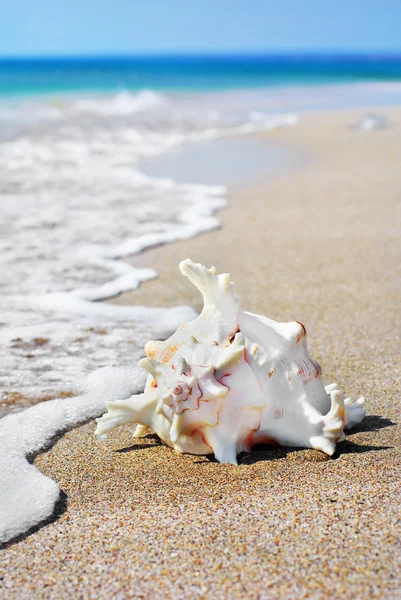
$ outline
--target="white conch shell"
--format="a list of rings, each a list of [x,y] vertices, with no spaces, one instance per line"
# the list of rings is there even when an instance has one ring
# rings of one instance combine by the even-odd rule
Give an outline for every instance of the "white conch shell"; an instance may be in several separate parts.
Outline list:
[[[218,274],[215,268],[208,269],[188,259],[180,263],[180,269],[200,290],[204,299],[204,307],[198,318],[181,326],[167,341],[149,341],[145,348],[146,356],[137,364],[149,373],[144,393],[107,404],[108,412],[98,420],[96,435],[103,436],[121,424],[132,422],[137,424],[136,437],[151,429],[168,445],[180,452],[196,454],[214,454],[218,461],[237,464],[237,453],[250,450],[254,444],[275,442],[285,446],[316,448],[332,456],[337,442],[344,439],[344,429],[362,421],[364,416],[363,397],[354,403],[348,398],[344,400],[335,383],[324,387],[319,364],[312,359],[307,348],[305,327],[298,322],[280,323],[263,316],[240,311],[228,274]]]

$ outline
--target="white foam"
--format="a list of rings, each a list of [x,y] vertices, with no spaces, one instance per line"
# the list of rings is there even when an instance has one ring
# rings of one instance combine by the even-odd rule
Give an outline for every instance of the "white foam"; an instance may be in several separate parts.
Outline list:
[[[123,93],[101,97],[46,99],[31,106],[31,121],[27,120],[28,109],[26,105],[14,107],[14,118],[19,128],[0,145],[0,177],[2,184],[0,211],[0,253],[4,266],[0,283],[1,340],[8,340],[2,351],[4,358],[0,367],[0,394],[14,391],[37,396],[69,390],[76,370],[82,376],[101,366],[117,364],[118,356],[127,356],[121,360],[131,361],[131,354],[140,352],[143,341],[137,334],[138,325],[127,316],[124,329],[115,311],[94,308],[91,304],[136,288],[157,275],[152,269],[140,269],[122,259],[158,245],[185,239],[220,227],[216,213],[227,203],[223,186],[185,185],[166,179],[150,179],[137,168],[142,158],[164,152],[183,143],[271,128],[294,123],[294,116],[265,114],[259,123],[250,122],[247,111],[228,116],[228,112],[194,109],[187,99],[177,103],[152,92],[145,91],[137,94]],[[107,344],[118,329],[119,334],[117,346]],[[102,340],[92,329],[107,330]],[[47,343],[36,345],[34,338],[48,339]]]
[[[145,341],[167,337],[182,322],[195,316],[191,309],[182,306],[169,309],[106,304],[103,300],[135,288],[156,276],[154,269],[139,268],[126,259],[151,247],[189,238],[220,226],[216,213],[226,204],[225,187],[177,183],[169,179],[152,179],[141,173],[138,165],[144,157],[160,154],[183,143],[292,124],[295,117],[265,115],[256,122],[249,118],[249,110],[229,115],[220,106],[216,110],[199,102],[195,109],[185,95],[180,101],[146,91],[139,94],[122,93],[105,97],[48,99],[12,106],[0,115],[0,127],[4,121],[6,134],[0,145],[0,254],[3,265],[0,282],[0,395],[15,392],[38,398],[63,392],[80,394],[74,398],[54,400],[0,419],[0,540],[4,541],[22,533],[51,514],[59,495],[58,485],[42,475],[25,457],[41,450],[57,432],[103,412],[105,400],[128,396],[138,390],[143,381],[138,371],[132,369],[142,355]],[[82,393],[87,384],[91,391]]]
[[[42,403],[17,414],[10,415],[0,420],[0,474],[0,543],[3,543],[27,531],[32,527],[50,516],[59,497],[60,491],[58,484],[41,473],[26,457],[34,455],[45,448],[57,433],[99,415],[104,411],[106,401],[118,398],[127,398],[138,391],[143,387],[145,377],[140,368],[105,368],[97,370],[92,376],[87,378],[87,389],[85,393],[74,398],[60,399]]]
[[[90,113],[97,115],[113,116],[114,115],[130,115],[134,113],[164,106],[168,101],[165,96],[150,90],[143,90],[135,94],[124,91],[106,96],[78,99],[70,106],[70,110],[77,112]]]

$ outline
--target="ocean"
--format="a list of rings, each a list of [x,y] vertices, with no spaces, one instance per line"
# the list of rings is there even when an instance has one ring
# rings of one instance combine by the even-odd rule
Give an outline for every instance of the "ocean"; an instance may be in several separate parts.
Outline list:
[[[144,161],[203,140],[227,139],[247,133],[295,125],[304,111],[399,104],[401,100],[401,58],[374,57],[185,57],[96,58],[0,60],[0,253],[3,273],[0,282],[0,390],[3,412],[16,407],[15,397],[36,399],[81,391],[86,377],[100,367],[127,367],[135,364],[147,339],[166,336],[182,319],[194,314],[186,307],[174,309],[112,306],[104,301],[158,276],[153,269],[136,269],[133,257],[151,247],[184,239],[219,227],[217,212],[226,205],[226,187],[175,178],[164,173],[163,177],[149,176],[140,168]]]
[[[278,87],[298,85],[310,85],[364,81],[399,81],[401,77],[401,56],[366,56],[322,55],[272,56],[259,55],[203,56],[181,56],[93,57],[25,59],[0,59],[0,96],[76,92],[115,92],[122,89],[132,91],[147,89],[166,91],[176,91],[223,90],[256,87]]]

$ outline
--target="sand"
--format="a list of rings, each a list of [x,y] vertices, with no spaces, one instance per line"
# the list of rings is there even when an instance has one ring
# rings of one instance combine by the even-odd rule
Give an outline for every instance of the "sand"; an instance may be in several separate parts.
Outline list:
[[[2,598],[84,598],[249,599],[314,598],[393,599],[401,597],[400,492],[400,273],[401,109],[379,109],[391,119],[389,128],[368,133],[354,131],[352,125],[363,111],[304,116],[299,126],[274,132],[267,137],[304,153],[307,165],[272,179],[230,190],[229,207],[221,214],[222,230],[135,257],[134,264],[155,266],[161,277],[116,301],[160,305],[189,304],[200,308],[200,300],[192,286],[178,274],[177,263],[186,256],[231,273],[244,307],[280,320],[298,319],[306,325],[312,355],[321,363],[326,383],[336,382],[351,396],[365,395],[368,417],[346,440],[332,459],[312,450],[263,448],[240,457],[240,466],[221,465],[205,457],[181,456],[161,445],[153,435],[133,441],[130,427],[122,428],[102,443],[95,439],[93,421],[66,434],[34,461],[43,472],[59,482],[64,493],[53,521],[20,541],[9,545],[0,555]]]

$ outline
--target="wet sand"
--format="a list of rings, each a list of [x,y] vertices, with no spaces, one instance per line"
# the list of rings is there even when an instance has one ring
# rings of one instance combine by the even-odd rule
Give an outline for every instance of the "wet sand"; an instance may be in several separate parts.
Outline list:
[[[311,355],[321,363],[326,384],[336,381],[349,396],[365,395],[368,415],[362,425],[352,431],[333,458],[311,450],[258,448],[250,455],[240,455],[239,466],[221,465],[205,457],[182,456],[161,445],[153,435],[134,441],[128,426],[117,431],[102,443],[95,440],[93,421],[66,434],[35,461],[40,469],[59,483],[63,492],[56,520],[1,552],[0,595],[5,598],[131,598],[258,599],[319,598],[395,599],[401,596],[400,451],[400,285],[401,109],[379,109],[391,119],[388,129],[360,133],[351,127],[363,111],[304,116],[298,127],[282,129],[267,136],[306,154],[306,165],[257,185],[231,189],[228,209],[221,213],[222,230],[152,251],[131,260],[137,265],[154,266],[161,278],[114,301],[155,305],[189,304],[200,309],[200,297],[178,271],[178,261],[188,257],[231,273],[244,308],[281,320],[300,320],[306,325]]]
[[[299,149],[287,144],[281,144],[278,139],[272,139],[267,135],[243,135],[239,137],[225,137],[187,144],[167,153],[143,161],[140,165],[140,170],[150,177],[169,178],[181,183],[194,183],[209,185],[223,185],[235,188],[252,185],[264,184],[269,178],[286,173],[290,169],[301,167],[305,159],[304,153]]]

